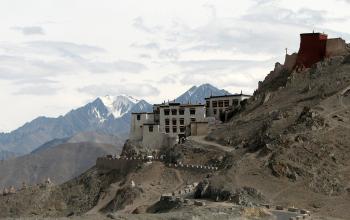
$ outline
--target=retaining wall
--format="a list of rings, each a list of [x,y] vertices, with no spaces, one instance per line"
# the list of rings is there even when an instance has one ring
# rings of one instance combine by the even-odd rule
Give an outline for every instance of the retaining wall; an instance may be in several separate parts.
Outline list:
[[[260,206],[264,207],[270,210],[285,211],[285,212],[294,213],[295,215],[295,217],[292,217],[288,220],[296,220],[307,219],[311,219],[311,213],[309,210],[301,209],[293,207],[289,207],[289,208],[278,205],[275,206],[271,204],[260,204]]]
[[[167,164],[168,167],[171,167],[181,169],[186,169],[194,171],[200,171],[200,170],[208,172],[209,171],[217,171],[218,169],[218,167],[210,166],[200,165],[184,164]]]
[[[118,157],[120,158],[112,157],[101,157],[97,159],[96,163],[96,167],[104,169],[108,169],[119,170],[126,173],[132,170],[136,169],[136,167],[143,164],[144,163],[155,161],[159,161],[163,162],[163,157],[154,157],[153,159],[149,159],[146,157]],[[207,172],[212,171],[217,171],[218,167],[202,165],[184,164],[170,164],[172,163],[166,165],[169,167],[180,169],[185,169],[195,171],[203,171]]]

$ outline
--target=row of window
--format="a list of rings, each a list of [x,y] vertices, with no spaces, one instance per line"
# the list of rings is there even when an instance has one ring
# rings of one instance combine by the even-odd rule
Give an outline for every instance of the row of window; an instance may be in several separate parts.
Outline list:
[[[179,129],[178,128],[177,126],[172,126],[172,133],[178,133],[178,131],[178,129],[181,134],[182,133],[186,132],[185,131],[185,127],[184,126],[180,126]],[[165,126],[165,131],[166,133],[170,133],[170,128],[168,125],[166,128]]]
[[[179,124],[182,125],[184,125],[185,121],[185,120],[184,118],[180,118],[179,120]],[[173,125],[177,125],[177,120],[178,119],[174,118],[171,120],[172,124]],[[165,125],[170,125],[170,119],[166,118],[168,119],[165,119]],[[196,122],[196,118],[191,118],[190,121],[192,122]]]
[[[213,109],[213,114],[216,115],[221,113],[222,112],[227,110],[228,109],[222,110],[224,109]],[[207,110],[207,115],[210,115],[208,109]]]
[[[210,101],[206,101],[206,107],[229,107],[230,105],[230,100],[221,100],[217,101],[212,101],[212,106],[210,106]],[[239,104],[239,100],[235,99],[233,101],[232,99],[232,103],[233,107],[234,105],[238,105]]]
[[[177,124],[177,120],[178,119],[174,118],[171,120],[173,125],[176,125]],[[184,125],[184,118],[180,118],[179,120],[179,124],[182,125]],[[170,125],[170,119],[166,118],[168,119],[165,119],[165,125]]]
[[[179,114],[180,115],[184,115],[185,113],[185,109],[164,109],[164,115],[170,115],[171,112],[171,115],[175,115]],[[194,115],[196,114],[196,110],[195,108],[191,108],[190,111],[190,115]]]

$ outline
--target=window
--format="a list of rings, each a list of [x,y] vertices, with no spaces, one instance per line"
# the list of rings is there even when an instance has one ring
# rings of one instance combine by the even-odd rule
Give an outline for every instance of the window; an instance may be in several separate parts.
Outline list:
[[[239,103],[240,102],[236,99],[234,99],[233,101],[232,99],[232,104],[233,106],[237,106]]]
[[[184,125],[184,118],[180,118],[180,125]]]
[[[176,118],[172,119],[172,124],[175,125],[177,124],[177,120],[175,119]]]
[[[167,133],[171,132],[170,131],[169,127],[165,127],[165,132]]]
[[[169,115],[170,111],[169,109],[164,109],[164,115]]]
[[[140,120],[141,119],[141,115],[138,114],[137,116],[137,120]]]
[[[181,133],[185,132],[185,127],[183,126],[180,127],[180,131]]]
[[[215,116],[217,113],[217,109],[214,109],[213,112]]]
[[[213,101],[212,103],[213,107],[217,107],[217,101]]]
[[[191,122],[196,122],[196,119],[195,118],[191,118]]]
[[[165,119],[165,125],[169,125],[170,124],[170,120],[169,119]]]
[[[172,114],[173,115],[177,115],[177,109],[173,109],[171,110]]]
[[[218,101],[218,105],[219,107],[223,107],[223,101]]]
[[[210,101],[206,101],[206,107],[210,107]]]
[[[185,109],[179,109],[179,115],[184,115],[185,111]]]
[[[173,126],[173,133],[177,133],[177,127],[175,126]]]
[[[149,125],[149,132],[153,132],[153,125]]]
[[[190,115],[194,115],[196,113],[196,109],[195,108],[191,108],[190,111]]]
[[[228,107],[229,105],[229,100],[224,100],[224,107]]]

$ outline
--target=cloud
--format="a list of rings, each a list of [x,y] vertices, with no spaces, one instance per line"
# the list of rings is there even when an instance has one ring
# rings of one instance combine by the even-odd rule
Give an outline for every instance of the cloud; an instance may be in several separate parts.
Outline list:
[[[234,60],[224,59],[218,60],[214,59],[210,60],[193,60],[173,62],[180,68],[180,72],[177,77],[183,85],[196,85],[210,82],[224,88],[233,88],[237,90],[243,89],[244,91],[253,92],[257,85],[257,82],[263,79],[268,72],[267,70],[271,67],[273,62],[275,62],[276,58],[264,60]]]
[[[161,31],[163,28],[160,26],[152,26],[154,27],[146,25],[142,17],[138,17],[133,20],[133,26],[138,29],[144,32],[151,34]]]
[[[170,48],[172,49],[168,49],[160,50],[158,55],[160,59],[162,59],[177,60],[179,58],[180,54],[179,50],[175,48]]]
[[[131,61],[124,60],[120,60],[111,62],[93,62],[86,60],[85,61],[81,61],[81,64],[87,68],[90,72],[97,73],[111,73],[115,72],[128,73],[139,73],[147,69],[148,68],[144,65],[140,63]]]
[[[14,83],[18,85],[19,84],[25,85],[36,84],[36,85],[39,84],[57,84],[58,82],[58,81],[50,79],[44,78],[38,78],[36,79],[24,79],[16,80]]]
[[[141,44],[137,43],[133,43],[131,46],[131,47],[145,49],[155,50],[159,50],[160,48],[160,47],[159,43],[154,42],[150,42],[150,43]]]
[[[158,81],[156,82],[159,84],[174,84],[178,81],[176,80],[178,77],[178,75],[172,74],[174,75],[169,75],[162,78]]]
[[[258,8],[253,8],[248,11],[245,15],[241,17],[242,20],[246,20],[259,23],[264,22],[280,24],[291,25],[299,25],[303,26],[322,25],[331,18],[327,16],[327,12],[323,10],[317,10],[302,8],[296,11],[275,6],[267,5],[269,6],[261,6]]]
[[[110,95],[121,94],[125,94],[137,97],[143,97],[156,96],[159,94],[159,90],[155,87],[151,85],[145,84],[139,84],[131,83],[129,84],[107,84],[91,85],[79,88],[78,91],[84,93],[94,96],[94,97],[99,96]]]
[[[89,74],[112,73],[140,73],[148,68],[142,63],[126,60],[122,60],[102,61],[102,57],[98,55],[104,55],[105,50],[99,47],[81,44],[77,44],[69,42],[45,41],[34,41],[21,44],[0,44],[0,79],[20,82],[27,81],[44,80],[48,77],[54,77],[60,75],[67,75],[80,73]],[[1,55],[1,50],[5,55]]]
[[[273,0],[255,0],[253,5],[240,17],[219,17],[216,12],[216,8],[211,5],[204,5],[205,8],[210,8],[212,15],[208,22],[200,26],[190,26],[178,19],[174,20],[170,25],[155,30],[152,26],[146,25],[141,17],[137,18],[139,27],[156,37],[160,36],[165,42],[161,44],[173,50],[176,54],[170,53],[173,59],[180,57],[184,54],[192,51],[201,52],[217,52],[219,51],[249,55],[262,54],[266,56],[274,56],[278,53],[282,53],[285,48],[291,45],[298,45],[298,37],[300,32],[321,31],[329,31],[341,36],[348,35],[336,31],[322,28],[326,23],[330,22],[347,21],[348,17],[330,17],[326,10],[317,10],[306,8],[301,8],[296,10],[280,7],[277,1]],[[159,57],[164,59],[169,53],[166,49],[160,48],[161,53]]]
[[[217,73],[223,71],[228,71],[226,72],[235,71],[239,71],[239,70],[252,68],[259,67],[266,67],[270,65],[271,60],[265,60],[261,61],[253,60],[231,60],[217,59],[214,59],[210,60],[191,60],[175,62],[173,63],[179,66],[185,72],[193,74],[201,74],[199,75],[206,74]]]
[[[21,27],[18,26],[10,28],[17,31],[19,31],[24,35],[45,35],[45,32],[43,28],[39,26],[31,26]]]
[[[32,85],[23,87],[21,88],[17,91],[12,94],[17,95],[26,95],[43,96],[50,96],[55,94],[62,88],[55,86],[51,85],[39,84],[35,84],[37,85]]]
[[[143,54],[139,54],[139,58],[146,59],[150,59],[153,57],[149,54],[141,53]]]
[[[88,55],[98,53],[102,53],[106,52],[106,50],[100,47],[83,44],[78,44],[70,42],[58,41],[31,41],[33,42],[28,42],[24,44],[28,46],[28,49],[32,51],[30,52],[35,52],[43,54],[46,54],[57,55],[65,57],[78,57],[84,55]]]

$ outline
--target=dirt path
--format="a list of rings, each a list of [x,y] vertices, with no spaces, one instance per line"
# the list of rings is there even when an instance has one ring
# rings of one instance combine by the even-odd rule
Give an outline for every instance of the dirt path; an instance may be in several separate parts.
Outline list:
[[[215,142],[213,142],[205,140],[205,136],[192,136],[188,137],[188,141],[189,140],[196,142],[200,144],[212,146],[214,146],[214,147],[226,152],[232,152],[235,150],[231,147],[228,147]]]
[[[104,193],[100,198],[96,206],[86,213],[88,215],[92,214],[96,214],[102,209],[108,205],[115,197],[116,193],[120,187],[119,186],[120,182],[117,182],[110,185],[110,186]]]
[[[322,133],[323,134],[325,134],[333,130],[338,127],[342,127],[345,128],[350,129],[350,126],[342,122],[337,119],[333,118],[333,116],[347,110],[350,110],[350,106],[346,105],[345,104],[343,101],[344,94],[350,89],[350,86],[340,92],[337,97],[338,103],[339,104],[336,108],[327,105],[330,105],[330,103],[325,103],[322,105],[321,103],[321,107],[324,109],[334,109],[329,112],[324,112],[319,114],[324,117],[326,119],[331,122],[333,126]]]
[[[162,193],[161,191],[156,189],[155,187],[150,185],[152,183],[148,183],[142,187],[145,187],[147,191],[147,196],[143,198],[137,200],[132,204],[127,206],[122,210],[118,212],[125,213],[132,213],[137,207],[146,206],[156,203],[159,199]],[[171,192],[178,190],[183,186],[184,182],[184,181],[179,171],[175,169],[173,169],[174,171],[175,177],[179,183],[174,186],[174,187],[169,189],[170,193]],[[158,176],[153,178],[158,179],[161,178]],[[160,173],[156,174],[160,176]]]

